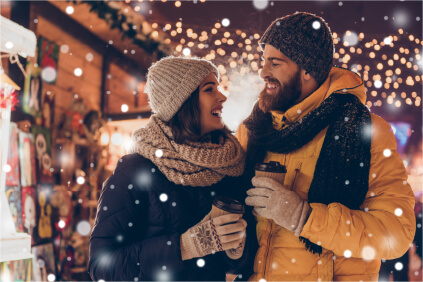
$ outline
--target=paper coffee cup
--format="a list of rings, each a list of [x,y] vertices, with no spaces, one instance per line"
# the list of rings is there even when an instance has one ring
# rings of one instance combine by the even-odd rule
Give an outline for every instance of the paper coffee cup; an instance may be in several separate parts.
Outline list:
[[[258,177],[268,177],[273,179],[283,185],[284,183],[285,176],[287,171],[285,166],[280,164],[279,162],[269,161],[271,162],[265,163],[257,163],[255,167],[255,176]]]
[[[216,217],[231,213],[236,214],[243,214],[245,210],[243,204],[233,199],[225,197],[218,196],[213,199],[211,214],[212,219]],[[245,245],[245,235],[242,241],[237,248],[231,249],[225,251],[228,257],[232,259],[237,259],[242,256]]]
[[[233,199],[226,197],[218,196],[214,198],[212,206],[211,215],[212,220],[213,218],[227,214],[233,213],[238,214],[243,214],[244,212],[244,206],[240,202]]]

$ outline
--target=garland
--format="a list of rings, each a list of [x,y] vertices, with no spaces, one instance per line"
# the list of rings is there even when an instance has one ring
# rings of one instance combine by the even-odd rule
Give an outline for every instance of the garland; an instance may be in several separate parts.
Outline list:
[[[122,34],[122,38],[128,37],[128,38],[132,39],[133,43],[141,48],[151,55],[156,55],[158,60],[159,59],[166,56],[172,52],[169,46],[163,42],[156,39],[152,36],[152,30],[145,30],[148,29],[142,16],[131,10],[133,9],[129,7],[131,13],[128,12],[128,16],[122,11],[125,6],[123,3],[114,1],[106,1],[102,0],[100,1],[82,1],[78,3],[85,3],[91,6],[90,12],[96,12],[100,18],[105,20],[110,25],[111,29],[118,28]],[[70,0],[76,5],[76,0]]]

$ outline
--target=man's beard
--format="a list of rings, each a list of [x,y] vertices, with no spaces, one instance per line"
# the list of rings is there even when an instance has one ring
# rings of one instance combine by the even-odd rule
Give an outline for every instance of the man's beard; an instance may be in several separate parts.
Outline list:
[[[269,112],[273,110],[285,111],[292,107],[295,103],[301,96],[301,68],[298,68],[298,70],[290,80],[284,86],[280,85],[279,81],[268,77],[267,81],[273,83],[278,83],[280,86],[278,93],[274,94],[268,94],[266,91],[266,86],[261,92],[259,98],[259,105],[260,109],[264,112]]]

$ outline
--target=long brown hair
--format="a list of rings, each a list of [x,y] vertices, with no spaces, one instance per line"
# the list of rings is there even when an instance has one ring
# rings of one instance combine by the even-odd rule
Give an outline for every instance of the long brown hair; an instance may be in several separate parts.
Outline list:
[[[199,87],[193,91],[190,97],[186,100],[177,113],[169,120],[168,125],[171,129],[174,140],[176,143],[181,144],[186,140],[191,141],[198,141],[201,137],[201,114],[199,106]],[[226,126],[221,130],[217,130],[211,133],[211,141],[217,144],[219,135],[225,132],[231,132]]]

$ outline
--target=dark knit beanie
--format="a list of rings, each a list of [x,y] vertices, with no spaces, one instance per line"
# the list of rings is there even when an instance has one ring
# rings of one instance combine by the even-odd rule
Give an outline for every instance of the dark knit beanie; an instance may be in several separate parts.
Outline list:
[[[313,76],[320,85],[325,81],[332,67],[333,63],[334,46],[332,36],[330,29],[326,23],[322,18],[312,14],[303,12],[298,12],[293,14],[277,19],[268,27],[259,42],[260,46],[264,51],[265,44],[269,44],[276,48],[286,56],[296,63],[300,67],[304,69]]]

